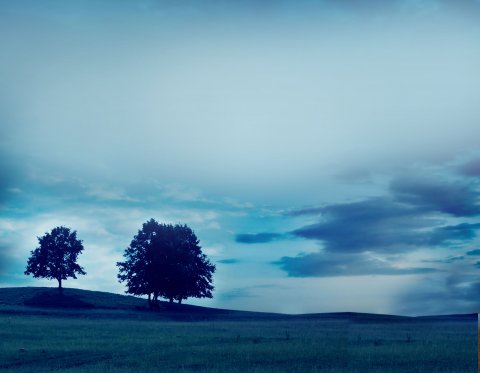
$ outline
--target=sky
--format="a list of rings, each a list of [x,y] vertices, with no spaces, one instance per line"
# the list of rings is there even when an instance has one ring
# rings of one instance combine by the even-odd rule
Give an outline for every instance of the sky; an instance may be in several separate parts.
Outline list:
[[[158,222],[187,224],[196,233],[204,252],[216,266],[214,299],[189,299],[187,303],[231,309],[293,313],[336,312],[344,311],[416,315],[478,312],[480,308],[480,79],[480,1],[470,0],[395,0],[389,1],[317,0],[220,1],[216,0],[63,1],[5,0],[0,3],[0,286],[56,286],[55,282],[24,276],[26,261],[42,235],[59,225],[71,227],[83,241],[84,252],[77,258],[88,274],[65,282],[65,286],[124,294],[126,285],[118,282],[116,264],[144,222],[154,217]]]

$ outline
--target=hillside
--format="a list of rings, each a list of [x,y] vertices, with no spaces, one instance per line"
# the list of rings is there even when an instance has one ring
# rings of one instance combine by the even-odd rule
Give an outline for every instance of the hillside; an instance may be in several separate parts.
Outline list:
[[[31,314],[93,317],[150,319],[199,320],[223,319],[230,320],[255,320],[332,319],[357,323],[383,322],[440,321],[450,321],[477,320],[477,314],[430,316],[414,317],[346,312],[291,315],[272,313],[241,311],[220,309],[196,306],[185,304],[170,304],[166,302],[160,302],[160,308],[153,310],[149,309],[146,299],[106,292],[85,290],[72,288],[63,288],[63,295],[59,294],[57,288],[39,287],[13,287],[9,288],[0,288],[0,313],[21,314]]]
[[[61,314],[66,316],[85,315],[92,317],[119,317],[185,319],[189,320],[222,318],[233,319],[244,319],[285,318],[289,315],[269,313],[227,310],[182,304],[170,304],[161,300],[159,309],[150,310],[146,299],[106,292],[85,290],[72,288],[64,288],[61,296],[56,288],[40,287],[12,287],[10,288],[0,288],[0,313],[50,314],[55,315]]]
[[[141,306],[145,306],[146,301],[135,297],[104,292],[84,290],[72,288],[64,288],[63,292],[63,296],[60,297],[56,288],[40,287],[13,287],[9,288],[0,288],[0,305],[7,306],[27,306],[71,308],[93,308],[116,309],[127,309]]]

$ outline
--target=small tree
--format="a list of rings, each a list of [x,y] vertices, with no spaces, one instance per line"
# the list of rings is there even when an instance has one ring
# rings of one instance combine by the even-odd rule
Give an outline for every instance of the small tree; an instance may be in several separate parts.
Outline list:
[[[82,241],[76,238],[76,231],[72,231],[68,228],[61,226],[52,229],[51,233],[47,233],[42,237],[38,237],[39,245],[35,250],[31,251],[31,255],[28,261],[25,273],[27,275],[32,274],[34,278],[39,278],[56,279],[58,282],[58,287],[60,294],[62,291],[62,280],[66,280],[69,277],[76,279],[76,274],[85,275],[86,273],[82,267],[77,264],[77,257],[83,250]]]
[[[172,303],[174,299],[179,302],[190,297],[206,297],[211,298],[213,289],[212,280],[212,275],[215,271],[215,267],[202,252],[197,238],[193,231],[185,225],[160,224],[153,219],[149,219],[143,226],[124,253],[125,261],[116,263],[119,268],[118,278],[120,282],[126,281],[127,288],[126,292],[135,295],[148,295],[149,305],[157,305],[159,296],[167,299]]]

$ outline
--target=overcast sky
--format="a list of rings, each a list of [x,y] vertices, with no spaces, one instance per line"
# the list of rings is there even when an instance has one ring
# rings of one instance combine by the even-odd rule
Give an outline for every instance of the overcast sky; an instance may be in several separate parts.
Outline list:
[[[117,283],[115,264],[143,223],[151,218],[168,223],[186,223],[196,232],[204,251],[216,265],[214,299],[190,302],[215,307],[294,313],[348,311],[417,315],[438,313],[477,312],[480,308],[480,142],[480,2],[475,0],[320,1],[300,0],[241,1],[54,1],[14,0],[0,3],[0,286],[56,286],[52,283],[23,275],[29,254],[37,245],[37,238],[60,224],[75,229],[85,248],[78,261],[88,273],[77,280],[68,280],[64,286],[124,293],[125,285]]]

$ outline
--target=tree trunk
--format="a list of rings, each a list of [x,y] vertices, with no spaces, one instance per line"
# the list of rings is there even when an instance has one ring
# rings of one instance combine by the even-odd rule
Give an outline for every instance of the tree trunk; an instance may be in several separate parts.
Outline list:
[[[173,301],[173,297],[170,297],[169,299],[169,303],[171,303],[172,305]]]
[[[58,280],[57,278],[58,284],[58,289],[60,294],[63,294],[62,281],[62,280],[60,277]]]
[[[148,304],[151,309],[152,307],[151,293],[148,293]]]
[[[159,296],[158,292],[154,291],[152,294],[152,299],[151,304],[152,302],[152,308],[158,308],[158,296]]]
[[[178,300],[178,304],[181,304],[182,303],[182,299],[181,298]]]

